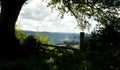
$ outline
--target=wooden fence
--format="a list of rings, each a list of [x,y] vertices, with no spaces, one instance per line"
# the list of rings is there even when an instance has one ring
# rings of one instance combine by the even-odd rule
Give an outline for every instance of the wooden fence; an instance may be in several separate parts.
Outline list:
[[[47,44],[41,44],[39,45],[46,46],[50,46],[55,48],[58,49],[62,48],[63,49],[77,50],[80,50],[76,48],[72,48],[68,46],[60,46]],[[84,36],[85,35],[84,32],[80,32],[80,43],[79,48],[82,49],[83,48]]]

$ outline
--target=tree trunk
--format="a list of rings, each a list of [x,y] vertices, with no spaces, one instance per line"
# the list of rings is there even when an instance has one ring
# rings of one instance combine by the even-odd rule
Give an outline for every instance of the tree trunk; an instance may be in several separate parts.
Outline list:
[[[26,0],[1,0],[1,7],[0,22],[0,59],[9,59],[9,60],[13,59],[17,57],[17,49],[18,45],[19,45],[15,36],[15,24],[18,17],[20,11],[25,1]]]

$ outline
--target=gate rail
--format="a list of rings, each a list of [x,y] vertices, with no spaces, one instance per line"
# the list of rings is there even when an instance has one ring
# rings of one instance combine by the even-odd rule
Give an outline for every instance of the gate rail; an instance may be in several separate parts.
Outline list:
[[[50,46],[56,48],[56,49],[60,48],[65,49],[75,50],[79,50],[80,49],[72,48],[71,48],[67,46],[60,46],[47,44],[41,44],[39,45],[46,46]]]

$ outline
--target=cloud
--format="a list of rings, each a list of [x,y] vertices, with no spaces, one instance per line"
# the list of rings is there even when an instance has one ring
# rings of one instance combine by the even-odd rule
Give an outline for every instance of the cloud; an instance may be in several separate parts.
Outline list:
[[[50,13],[49,11],[48,13],[49,9],[45,9],[47,8],[38,0],[34,0],[32,1],[26,5],[27,4],[24,5],[20,13],[20,17],[22,17],[24,19],[37,20],[38,21],[43,20],[47,15],[48,17]]]
[[[48,8],[46,3],[42,2],[39,0],[32,0],[27,4],[25,4],[20,12],[20,14],[18,18],[18,21],[16,22],[20,22],[20,26],[19,28],[23,30],[26,30],[37,31],[38,28],[39,31],[43,31],[56,32],[66,32],[75,33],[79,33],[80,31],[78,27],[77,28],[77,23],[74,17],[69,15],[70,14],[65,14],[64,18],[62,20],[60,16],[57,15],[59,14],[58,11],[53,10],[51,13],[51,8]]]

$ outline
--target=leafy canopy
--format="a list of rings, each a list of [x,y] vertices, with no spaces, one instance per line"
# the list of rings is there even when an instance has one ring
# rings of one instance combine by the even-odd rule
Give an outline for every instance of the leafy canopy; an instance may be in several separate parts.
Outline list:
[[[120,0],[52,0],[48,3],[48,7],[50,7],[58,10],[60,13],[63,19],[64,14],[67,13],[71,13],[71,15],[73,15],[76,19],[78,21],[78,25],[82,28],[81,29],[89,28],[90,24],[88,20],[88,19],[92,18],[97,21],[100,22],[103,20],[109,20],[108,18],[113,16],[116,17],[120,17],[118,16],[120,12]]]

